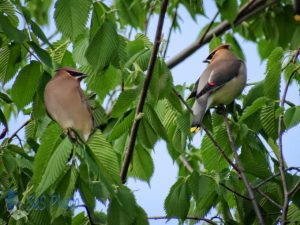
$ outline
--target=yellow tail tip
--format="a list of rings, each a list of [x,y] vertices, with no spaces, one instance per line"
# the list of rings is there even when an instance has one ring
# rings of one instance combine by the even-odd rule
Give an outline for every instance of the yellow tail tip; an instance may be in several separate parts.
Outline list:
[[[295,15],[294,18],[296,22],[300,22],[300,15]]]
[[[201,127],[192,127],[190,130],[191,133],[196,133],[200,131],[201,129]]]

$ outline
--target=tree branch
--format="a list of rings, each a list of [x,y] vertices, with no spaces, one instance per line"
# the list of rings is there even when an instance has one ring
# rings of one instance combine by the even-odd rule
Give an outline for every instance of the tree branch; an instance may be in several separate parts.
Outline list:
[[[30,123],[31,119],[30,119],[25,122],[12,134],[7,141],[7,143],[10,143],[15,136],[17,136],[18,132],[23,128]]]
[[[237,152],[236,149],[233,139],[230,126],[226,113],[223,113],[224,121],[229,140],[230,146],[234,154],[235,162],[236,160],[236,165],[239,169],[240,173],[240,175],[243,181],[248,192],[248,194],[250,198],[256,215],[258,220],[259,224],[263,225],[265,224],[260,210],[252,188],[245,174]]]
[[[165,15],[167,9],[168,1],[169,0],[164,0],[161,5],[161,9],[158,22],[153,49],[150,60],[148,66],[147,72],[145,78],[143,87],[139,101],[137,106],[135,115],[135,119],[132,126],[131,131],[128,147],[126,152],[125,159],[122,166],[121,175],[121,180],[123,184],[124,182],[125,184],[129,166],[133,155],[133,154],[135,143],[140,122],[140,116],[143,111],[144,104],[147,96],[147,92],[149,87],[153,72],[161,40],[161,36]]]
[[[187,216],[185,219],[200,221],[204,221],[210,224],[217,225],[217,223],[216,223],[210,219],[203,218],[201,217]],[[176,219],[180,219],[175,217],[159,216],[154,216],[152,217],[148,217],[148,220],[163,220]]]
[[[223,187],[229,191],[242,198],[250,201],[252,200],[246,196],[243,195],[235,191],[224,184],[220,182],[219,184]]]
[[[89,209],[86,205],[82,204],[84,205],[79,205],[76,207],[82,207],[86,209],[84,210],[86,210],[90,225],[95,225],[95,223],[93,221],[92,216]]]
[[[288,205],[289,203],[289,194],[286,177],[285,170],[285,162],[283,154],[282,138],[283,132],[283,121],[284,113],[283,115],[284,110],[284,105],[288,90],[291,81],[296,72],[297,71],[294,71],[289,78],[285,86],[285,87],[282,98],[279,104],[279,105],[281,109],[282,107],[283,111],[280,115],[278,123],[278,139],[279,157],[278,162],[279,160],[279,169],[283,187],[284,199],[282,209],[281,221],[279,222],[283,225],[287,224]],[[295,64],[300,53],[300,47],[299,47],[296,52],[294,56],[293,55],[292,63]]]
[[[187,160],[182,154],[181,156],[180,154],[179,159],[187,170],[191,173],[193,172],[193,168],[192,167]]]
[[[191,44],[167,62],[167,66],[171,69],[183,61],[197,50],[207,43],[212,39],[214,35],[218,36],[224,33],[231,28],[232,28],[231,24],[227,21],[224,21],[215,27],[205,35],[199,39],[198,39]],[[256,1],[250,1],[242,7],[237,15],[236,19],[233,23],[234,26],[238,25],[250,17],[269,6],[271,4],[275,4],[276,0],[269,2],[265,0],[258,0]]]
[[[257,191],[257,192],[264,197],[274,205],[280,209],[281,209],[281,205],[276,202],[269,196],[261,190],[259,188],[255,190]]]

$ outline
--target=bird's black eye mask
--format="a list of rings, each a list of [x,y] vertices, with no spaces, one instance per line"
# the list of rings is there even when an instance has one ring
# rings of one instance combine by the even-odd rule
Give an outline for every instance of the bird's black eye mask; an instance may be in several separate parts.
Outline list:
[[[86,75],[84,73],[80,72],[73,71],[67,70],[67,71],[71,76],[76,77],[85,77]]]

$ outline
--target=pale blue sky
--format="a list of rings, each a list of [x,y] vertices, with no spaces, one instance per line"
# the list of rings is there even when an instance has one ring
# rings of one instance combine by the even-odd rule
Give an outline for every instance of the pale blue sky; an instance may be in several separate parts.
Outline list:
[[[165,144],[161,141],[156,144],[152,154],[155,166],[155,171],[149,186],[145,183],[132,179],[128,179],[128,186],[134,191],[137,201],[145,210],[149,216],[161,216],[165,215],[164,208],[164,201],[172,184],[174,184],[177,178],[177,174],[178,170],[177,165],[173,163],[171,158],[168,154]],[[172,37],[167,56],[167,61],[187,46],[196,39],[202,27],[207,24],[216,12],[216,8],[213,1],[204,1],[205,5],[205,10],[209,18],[197,17],[197,24],[192,20],[184,8],[179,8],[179,13],[182,19],[181,23],[181,32],[176,31]],[[175,84],[181,84],[185,83],[188,85],[196,81],[198,77],[207,65],[202,62],[208,54],[208,46],[205,46],[199,50],[171,71]],[[256,45],[246,41],[239,37],[237,37],[246,57],[246,64],[248,72],[248,82],[254,82],[264,79],[265,63],[261,63],[260,59],[257,53]],[[296,141],[299,137],[300,130],[299,125],[284,134],[283,138],[285,158],[289,166],[299,166],[300,152],[297,148],[298,146]],[[293,84],[288,93],[288,99],[298,105],[300,104],[299,91],[299,87]],[[9,122],[10,132],[11,135],[22,123],[25,119],[22,115],[14,119]],[[153,40],[157,21],[157,17],[150,22],[149,34],[152,42]],[[164,37],[166,37],[171,22],[167,19],[164,26]],[[166,223],[166,220],[158,220],[154,221],[150,221],[150,225],[161,225]],[[200,133],[194,137],[194,143],[200,144]],[[166,224],[171,225],[178,224],[177,220],[171,220]],[[247,93],[246,89],[243,93]]]

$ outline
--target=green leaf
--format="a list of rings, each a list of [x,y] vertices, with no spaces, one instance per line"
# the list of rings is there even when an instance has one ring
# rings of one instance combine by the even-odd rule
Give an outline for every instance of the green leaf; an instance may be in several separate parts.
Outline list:
[[[245,108],[250,105],[259,98],[264,96],[264,80],[259,82],[258,82],[249,90],[248,94],[244,97],[243,102],[243,107]]]
[[[95,197],[92,192],[89,186],[89,183],[85,180],[89,177],[82,177],[82,175],[80,175],[78,184],[79,182],[79,191],[80,195],[86,206],[87,206],[90,211],[94,211],[95,206],[96,204]]]
[[[144,115],[147,120],[151,126],[156,132],[159,136],[166,140],[168,140],[168,137],[165,129],[160,119],[155,111],[156,110],[153,110],[152,106],[148,104],[145,104],[144,107]]]
[[[51,44],[43,31],[37,23],[36,23],[32,20],[30,20],[30,23],[31,29],[36,36],[42,41],[49,46],[51,46]]]
[[[95,127],[99,127],[100,126],[107,123],[108,120],[108,116],[105,110],[102,106],[100,106],[95,109],[94,109],[92,113],[93,113],[94,125]]]
[[[40,47],[35,42],[31,41],[27,43],[30,45],[30,46],[34,51],[42,62],[50,68],[54,67],[52,65],[52,58],[51,58],[49,53],[45,50]]]
[[[137,206],[136,209],[137,214],[135,219],[135,223],[134,221],[133,225],[149,225],[148,218],[146,212],[139,206]]]
[[[255,113],[259,110],[264,106],[266,99],[265,101],[265,97],[261,97],[257,99],[250,105],[251,106],[246,107],[241,117],[240,116],[240,121],[242,121],[246,119]]]
[[[127,1],[121,0],[117,0],[113,2],[115,3],[115,5],[118,10],[119,15],[121,19],[120,22],[123,24],[121,25],[125,25],[129,24],[134,28],[138,28],[142,30],[144,29],[144,23],[146,20],[146,12],[145,8],[144,3],[140,1],[130,0],[125,0]]]
[[[120,170],[118,157],[117,157],[116,153],[110,143],[106,140],[104,136],[100,131],[101,130],[96,130],[93,134],[89,139],[88,143],[87,143],[89,147],[95,156],[99,163],[103,166],[106,171],[114,180],[118,182],[119,180],[119,174]]]
[[[63,214],[68,207],[69,201],[72,197],[74,193],[75,189],[75,185],[77,180],[77,172],[73,165],[71,166],[58,184],[53,197],[53,203],[51,208],[52,214],[52,220],[53,220]]]
[[[203,161],[203,163],[205,167],[208,171],[214,170],[218,171],[222,171],[224,169],[228,168],[228,163],[221,154],[219,150],[218,149],[208,137],[209,136],[205,135],[202,140],[200,150]],[[226,155],[230,158],[232,158],[232,152],[230,147],[226,130],[224,126],[222,125],[221,125],[214,128],[214,138],[222,148],[225,152]]]
[[[238,10],[238,5],[237,0],[226,0],[221,3],[223,4],[219,4],[219,2],[217,2],[218,7],[221,13],[222,20],[227,20],[231,23],[233,23],[236,17]]]
[[[41,194],[51,186],[59,177],[63,172],[66,166],[69,157],[72,150],[72,144],[69,140],[67,136],[57,147],[51,156],[47,164],[47,166],[40,182],[36,190],[36,192],[38,196]]]
[[[103,100],[106,98],[110,91],[114,90],[117,86],[121,84],[122,76],[120,70],[115,68],[114,66],[110,65],[108,68],[103,71],[99,73],[92,74],[88,77],[86,81],[89,88],[97,93],[100,99]],[[88,71],[81,70],[84,72],[87,72],[88,75]]]
[[[158,139],[158,135],[157,134],[153,129],[148,121],[144,119],[142,119],[139,126],[138,137],[138,141],[145,147],[151,149],[155,146],[154,145]]]
[[[84,212],[81,212],[77,214],[72,220],[72,225],[80,225],[87,224],[88,220],[88,218],[86,217]]]
[[[116,30],[112,22],[108,21],[105,21],[99,29],[91,41],[88,48],[87,49],[86,53],[86,57],[90,64],[94,66],[97,70],[101,70],[108,66],[116,56],[118,48],[118,46],[119,38]]]
[[[236,39],[233,35],[234,34],[227,33],[225,37],[226,44],[227,43],[231,45],[231,49],[236,53],[239,58],[245,61],[245,56],[242,49],[240,45]]]
[[[167,217],[178,217],[182,219],[185,219],[188,213],[190,207],[190,203],[191,193],[188,183],[187,184],[186,179],[181,177],[176,182],[171,188],[169,193],[166,199],[164,204],[165,210],[167,214]]]
[[[139,93],[139,90],[137,89],[128,89],[130,90],[126,90],[120,94],[112,110],[111,115],[113,118],[117,118],[124,114],[132,104],[137,98]]]
[[[32,101],[34,94],[36,91],[40,77],[42,74],[42,68],[41,64],[35,61],[32,61],[29,65],[25,66],[19,73],[14,84],[13,83],[12,91],[11,95],[13,100],[16,104],[19,109],[21,109]]]
[[[110,225],[133,225],[137,216],[137,205],[134,197],[130,190],[126,187],[124,186],[120,186],[117,191],[116,194],[111,200],[108,207],[107,218],[107,224]]]
[[[273,138],[273,140],[276,140],[278,136],[278,119],[276,116],[276,108],[275,104],[273,104],[266,106],[262,107],[260,114],[260,120],[264,130],[266,132],[269,137]]]
[[[272,52],[268,58],[267,65],[265,82],[264,83],[264,90],[265,96],[275,100],[279,99],[280,85],[281,66],[283,58],[283,51],[281,47],[276,47]]]
[[[73,40],[80,34],[84,31],[89,15],[90,7],[92,3],[92,1],[88,0],[58,0],[55,5],[55,10],[54,17],[58,30],[59,30],[65,35]]]
[[[107,9],[108,10],[110,10],[104,3],[100,2],[94,2],[93,5],[93,9],[91,21],[90,30],[90,38],[93,38],[94,36],[97,32],[99,28],[100,27],[101,27],[104,22],[106,18]]]
[[[247,144],[243,144],[242,147],[240,158],[241,161],[246,173],[253,175],[262,179],[265,179],[271,176],[272,174],[269,167],[266,153],[261,149],[257,149],[252,147]]]
[[[89,40],[87,35],[79,35],[78,38],[76,38],[74,45],[73,54],[74,60],[78,63],[82,65],[88,65],[88,62],[85,56],[86,52],[87,49],[89,44]]]
[[[204,209],[209,208],[213,206],[217,197],[217,185],[215,180],[211,177],[205,174],[200,174],[197,172],[193,172],[189,179],[189,184],[194,198],[195,198],[198,210],[199,209]]]
[[[70,41],[64,38],[61,39],[57,41],[52,44],[52,48],[49,48],[48,50],[50,55],[57,64],[61,64],[62,61],[66,51],[69,45]]]
[[[21,48],[19,44],[12,44],[8,46],[4,46],[0,48],[0,82],[5,83],[9,81],[15,74],[18,68],[18,64],[20,61],[21,57]]]
[[[1,29],[4,33],[9,39],[13,40],[18,43],[22,43],[27,39],[24,31],[19,30],[13,25],[9,19],[10,17],[3,14],[3,12],[0,12],[0,27]]]
[[[132,110],[125,118],[115,125],[110,135],[109,136],[109,140],[111,141],[116,139],[123,135],[123,134],[128,132],[132,125],[135,115],[135,110]]]
[[[7,128],[7,121],[4,114],[3,113],[0,107],[0,122],[5,126],[3,127]]]
[[[16,27],[17,27],[19,23],[19,19],[18,19],[15,7],[14,3],[13,5],[9,0],[1,0],[0,3],[0,12],[1,12],[7,15],[10,22]]]
[[[260,41],[259,39],[258,46],[258,52],[262,60],[268,58],[271,53],[276,47],[276,43],[270,40],[266,39],[261,39]]]
[[[290,107],[289,110],[288,108],[284,114],[284,123],[286,127],[286,129],[289,129],[297,125],[300,121],[300,106],[295,106],[297,107]]]
[[[222,39],[219,37],[215,35],[214,35],[210,42],[209,43],[209,51],[211,52],[220,45],[222,44]]]
[[[4,102],[8,104],[12,103],[12,101],[9,96],[5,93],[4,92],[0,92],[0,99],[4,101]]]
[[[134,152],[131,166],[129,170],[130,174],[130,176],[132,176],[145,181],[149,184],[150,184],[150,180],[153,174],[154,170],[154,165],[150,152],[150,150],[148,150],[142,147],[142,146],[138,144],[135,146],[135,150]]]

